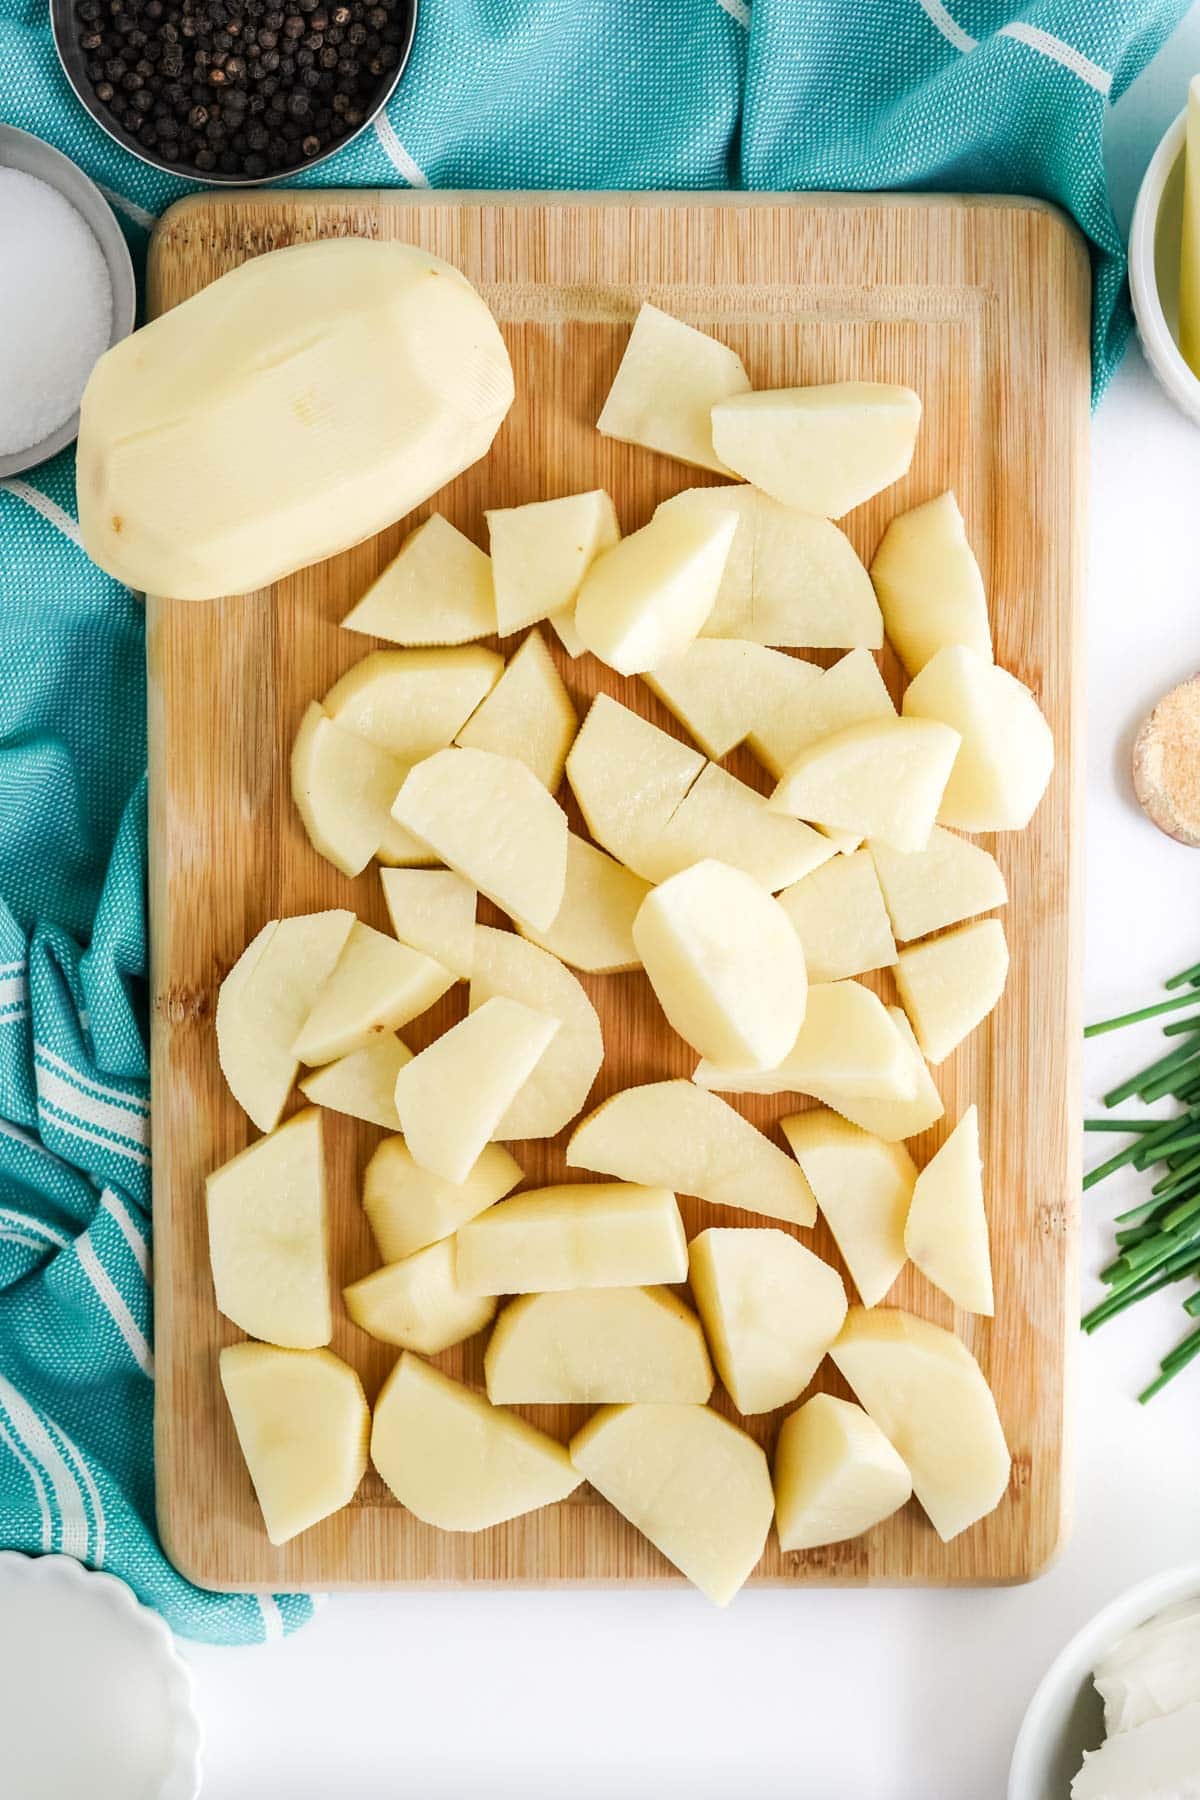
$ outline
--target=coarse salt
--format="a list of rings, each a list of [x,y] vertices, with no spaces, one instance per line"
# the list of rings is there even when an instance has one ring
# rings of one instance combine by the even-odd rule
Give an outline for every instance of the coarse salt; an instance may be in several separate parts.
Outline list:
[[[20,170],[0,166],[0,456],[35,447],[75,413],[93,366],[110,342],[113,307],[111,283],[102,251],[83,217],[56,188]]]

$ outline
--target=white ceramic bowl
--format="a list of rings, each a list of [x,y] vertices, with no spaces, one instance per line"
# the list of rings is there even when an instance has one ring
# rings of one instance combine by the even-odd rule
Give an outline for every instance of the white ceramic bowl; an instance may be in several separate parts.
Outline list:
[[[1103,1740],[1103,1706],[1090,1678],[1099,1659],[1131,1630],[1177,1602],[1200,1597],[1200,1567],[1199,1563],[1167,1571],[1135,1586],[1103,1608],[1070,1641],[1051,1666],[1034,1694],[1017,1739],[1009,1774],[1008,1800],[1069,1800],[1071,1781],[1083,1761],[1084,1751],[1097,1749]]]
[[[1133,307],[1140,342],[1148,362],[1165,392],[1192,421],[1200,424],[1200,381],[1184,360],[1178,344],[1179,267],[1182,230],[1184,155],[1186,112],[1181,112],[1159,143],[1140,186],[1131,228],[1129,248],[1129,275]]]

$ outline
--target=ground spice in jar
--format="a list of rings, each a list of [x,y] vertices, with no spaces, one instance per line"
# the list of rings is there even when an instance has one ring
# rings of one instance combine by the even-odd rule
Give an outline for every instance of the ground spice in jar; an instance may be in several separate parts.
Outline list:
[[[111,284],[103,253],[85,219],[56,188],[20,170],[0,166],[0,455],[16,454],[37,446],[76,412],[91,369],[110,341],[113,307]]]
[[[1134,783],[1138,798],[1151,821],[1167,834],[1192,847],[1200,847],[1200,676],[1194,676],[1165,695],[1143,724],[1135,744],[1133,760]]]
[[[392,0],[388,6],[360,0],[331,5],[322,0],[77,0],[74,7],[86,75],[101,106],[145,155],[186,173],[257,180],[304,163],[339,145],[366,121],[400,65],[412,22],[408,0]]]

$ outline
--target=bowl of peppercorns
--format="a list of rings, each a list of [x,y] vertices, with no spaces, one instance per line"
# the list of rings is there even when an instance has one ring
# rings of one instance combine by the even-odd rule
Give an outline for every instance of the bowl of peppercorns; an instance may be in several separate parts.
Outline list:
[[[416,25],[417,0],[51,0],[52,27],[62,67],[78,98],[100,126],[126,149],[157,168],[209,184],[246,185],[294,175],[334,153],[372,123],[392,95],[407,62]]]

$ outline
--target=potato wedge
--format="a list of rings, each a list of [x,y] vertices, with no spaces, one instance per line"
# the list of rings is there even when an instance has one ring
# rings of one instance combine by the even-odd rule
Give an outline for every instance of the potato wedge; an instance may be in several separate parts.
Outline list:
[[[402,943],[430,957],[462,979],[470,976],[474,952],[477,894],[474,886],[452,871],[439,869],[406,870],[382,869],[380,877],[394,935]]]
[[[908,388],[866,381],[748,393],[718,402],[712,410],[713,444],[723,463],[785,505],[835,520],[907,473],[922,412],[919,397]]]
[[[740,870],[771,892],[800,880],[836,853],[832,844],[809,825],[771,810],[764,796],[714,763],[706,765],[660,832],[655,844],[643,852],[642,865],[659,883],[707,858]]]
[[[967,538],[964,522],[954,494],[949,491],[894,518],[883,535],[870,570],[888,635],[910,677],[914,677],[939,650],[948,645],[964,645],[990,662],[993,655],[985,592],[979,567]]]
[[[399,552],[342,621],[343,628],[411,647],[461,645],[497,632],[491,559],[441,515],[434,513],[406,537]]]
[[[462,1225],[511,1192],[523,1178],[523,1171],[506,1149],[496,1143],[488,1143],[462,1183],[452,1183],[421,1167],[413,1158],[402,1136],[384,1138],[370,1158],[364,1174],[363,1205],[384,1263],[398,1262],[430,1244],[451,1236]]]
[[[429,848],[400,828],[391,817],[391,806],[408,772],[408,765],[368,740],[342,728],[313,702],[304,713],[291,753],[290,772],[293,798],[312,846],[345,875],[357,876],[375,856],[390,864],[422,864],[431,860]]]
[[[456,736],[455,742],[462,746],[509,755],[524,763],[552,794],[562,779],[566,756],[579,725],[572,702],[540,633],[531,631],[510,660],[494,688]]]
[[[726,345],[647,302],[641,305],[622,359],[596,424],[600,434],[637,444],[700,467],[725,472],[712,444],[711,408],[717,400],[749,390],[750,382],[740,358]]]
[[[384,1032],[362,1048],[309,1072],[300,1082],[300,1090],[314,1104],[377,1124],[391,1131],[398,1131],[400,1126],[394,1103],[395,1080],[400,1070],[412,1057],[412,1053],[397,1035]]]
[[[849,855],[835,855],[777,896],[800,938],[810,978],[815,982],[835,982],[896,963],[896,949],[871,854],[865,847]]]
[[[454,974],[439,963],[355,919],[335,965],[320,990],[294,1042],[293,1052],[300,1061],[311,1066],[332,1062],[370,1044],[381,1033],[393,1031],[427,1010],[454,984]]]
[[[810,1185],[865,1306],[875,1306],[888,1291],[906,1262],[905,1227],[918,1170],[904,1145],[885,1142],[860,1129],[829,1109],[817,1109],[781,1120],[781,1127]]]
[[[724,1067],[703,1058],[691,1077],[698,1086],[720,1092],[771,1094],[793,1092],[823,1097],[835,1094],[850,1102],[913,1101],[919,1081],[910,1047],[875,994],[855,981],[810,985],[804,1023],[786,1056],[772,1068]]]
[[[495,685],[504,668],[503,659],[496,653],[474,644],[455,648],[376,651],[355,663],[325,695],[323,709],[342,729],[357,734],[410,766],[451,743],[456,733]]]
[[[533,1189],[503,1201],[461,1227],[458,1236],[457,1280],[463,1293],[485,1295],[559,1291],[576,1288],[645,1286],[683,1281],[687,1273],[687,1247],[676,1198],[671,1190],[618,1183],[598,1183]]]
[[[595,559],[585,575],[575,605],[574,626],[587,649],[624,676],[647,671],[682,654],[699,633],[714,606],[737,525],[734,513],[670,510],[655,515],[647,524]]]
[[[705,766],[704,755],[667,734],[602,692],[595,697],[567,757],[566,774],[593,839],[619,861],[649,881],[653,879],[659,835]]]
[[[704,1335],[696,1314],[666,1287],[584,1289],[525,1295],[512,1300],[500,1314],[484,1355],[488,1397],[497,1404],[705,1403],[711,1394],[714,1378]]]
[[[972,920],[939,937],[903,947],[898,955],[896,979],[900,997],[922,1052],[928,1062],[937,1067],[988,1016],[1000,1000],[1006,984],[1009,962],[1005,933],[999,919]]]
[[[582,582],[594,558],[620,541],[620,532],[613,503],[605,491],[594,491],[487,512],[497,620],[493,628],[503,637],[537,621],[572,612]]]
[[[452,1237],[438,1241],[343,1288],[345,1307],[353,1322],[378,1340],[426,1355],[436,1355],[468,1339],[484,1328],[496,1314],[496,1298],[462,1295],[455,1279],[456,1250]]]
[[[989,1317],[995,1312],[988,1227],[983,1191],[977,1108],[972,1104],[917,1178],[905,1228],[905,1245],[911,1261],[960,1308]]]
[[[937,826],[923,851],[904,853],[877,842],[869,847],[895,936],[902,942],[921,938],[1007,903],[1007,886],[995,858],[982,847]]]
[[[1052,732],[1029,689],[1014,676],[961,646],[947,646],[934,656],[905,690],[903,716],[941,722],[958,732],[962,741],[939,809],[939,823],[973,832],[1017,830],[1027,825],[1045,792],[1055,763]]]
[[[856,1125],[887,1142],[896,1142],[919,1135],[943,1116],[945,1108],[903,1009],[896,1005],[885,1010],[902,1038],[909,1064],[912,1095],[907,1099],[852,1097],[843,1092],[825,1088],[815,1081],[810,1086],[812,1096]]]
[[[827,1394],[817,1394],[784,1421],[777,1442],[773,1470],[779,1543],[784,1551],[801,1551],[856,1538],[896,1512],[912,1495],[912,1481],[907,1467],[878,1426],[861,1407]]]
[[[718,760],[745,741],[765,717],[803,711],[811,687],[823,674],[817,665],[748,640],[700,636],[678,657],[643,676],[648,686],[658,696],[711,759]]]
[[[752,752],[778,780],[806,749],[852,725],[896,718],[895,709],[876,663],[868,649],[854,649],[805,686],[802,702],[777,701],[773,695],[764,705],[748,739]]]
[[[805,1388],[840,1330],[847,1312],[846,1294],[837,1272],[792,1237],[776,1228],[709,1228],[689,1244],[689,1281],[720,1378],[739,1412],[749,1415],[769,1411],[795,1400]]]
[[[651,885],[647,881],[573,832],[568,838],[566,873],[562,904],[551,925],[543,932],[537,931],[524,920],[514,920],[521,935],[570,966],[591,973],[612,973],[642,966],[632,935],[633,920]]]
[[[557,1032],[497,1122],[490,1136],[507,1140],[554,1136],[576,1117],[584,1105],[603,1060],[604,1044],[598,1015],[578,979],[551,954],[519,936],[487,927],[477,927],[469,999],[471,1014],[497,996],[505,996],[557,1021]]]
[[[777,785],[769,801],[770,808],[909,851],[924,849],[936,821],[961,742],[958,732],[935,720],[901,717],[861,723],[847,728],[801,752]]]

